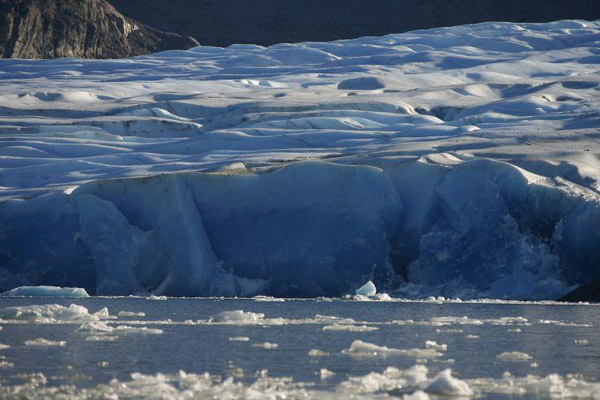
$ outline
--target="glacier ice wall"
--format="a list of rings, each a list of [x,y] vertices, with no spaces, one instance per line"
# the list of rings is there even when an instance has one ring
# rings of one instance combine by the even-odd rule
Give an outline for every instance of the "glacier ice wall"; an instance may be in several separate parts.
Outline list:
[[[600,51],[600,22],[559,21],[547,24],[488,23],[326,43],[281,44],[269,47],[238,45],[227,48],[202,47],[122,60],[0,60],[0,291],[24,285],[82,286],[91,294],[161,294],[185,296],[249,296],[257,294],[284,296],[335,296],[353,292],[371,279],[380,290],[404,295],[554,299],[600,275]]]
[[[235,175],[193,173],[160,175],[155,177],[97,181],[84,184],[69,195],[53,192],[30,200],[8,200],[0,204],[2,239],[0,250],[4,272],[1,284],[5,287],[38,283],[83,287],[95,294],[114,295],[151,293],[184,296],[247,296],[261,293],[282,296],[344,295],[372,278],[381,289],[394,290],[400,285],[403,294],[438,294],[471,298],[480,296],[531,299],[557,298],[594,273],[600,258],[599,246],[600,198],[591,192],[589,197],[505,163],[487,160],[472,160],[449,166],[433,165],[420,160],[385,169],[314,162],[295,163],[268,173]]]
[[[204,295],[218,296],[251,295],[259,293],[293,296],[341,295],[372,277],[391,286],[393,272],[388,257],[390,238],[402,207],[391,180],[380,170],[372,167],[338,165],[307,162],[294,164],[267,174],[249,175],[170,174],[147,178],[111,180],[87,183],[68,195],[53,193],[27,201],[9,200],[0,204],[2,230],[11,241],[2,241],[2,263],[11,277],[2,282],[3,286],[15,284],[13,276],[24,272],[23,283],[46,281],[53,284],[79,286],[98,294],[154,293],[183,296]],[[21,269],[24,263],[42,276],[31,278]],[[23,243],[30,243],[23,251],[18,246]],[[37,255],[35,260],[28,256],[33,252]],[[38,213],[29,213],[32,206]]]

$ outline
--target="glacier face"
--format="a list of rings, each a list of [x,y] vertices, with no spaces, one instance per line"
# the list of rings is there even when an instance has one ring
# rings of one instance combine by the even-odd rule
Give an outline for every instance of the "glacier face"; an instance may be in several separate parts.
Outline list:
[[[281,44],[269,47],[236,45],[225,48],[202,47],[122,60],[0,60],[0,292],[25,284],[83,287],[91,294],[163,294],[181,296],[336,296],[353,292],[371,279],[379,290],[414,296],[433,295],[551,300],[600,275],[600,147],[597,142],[600,125],[600,22],[561,21],[548,24],[488,23],[326,43]]]

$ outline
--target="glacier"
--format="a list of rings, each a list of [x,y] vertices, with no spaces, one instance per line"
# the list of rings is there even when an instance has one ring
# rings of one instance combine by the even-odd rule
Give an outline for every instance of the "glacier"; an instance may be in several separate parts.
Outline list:
[[[323,43],[285,43],[272,46],[234,45],[227,48],[204,47],[119,60],[0,60],[0,292],[23,286],[79,287],[93,295],[239,296],[315,297],[349,295],[371,280],[379,291],[410,297],[432,296],[537,300],[555,299],[600,276],[600,21],[559,21],[545,24],[485,23]]]

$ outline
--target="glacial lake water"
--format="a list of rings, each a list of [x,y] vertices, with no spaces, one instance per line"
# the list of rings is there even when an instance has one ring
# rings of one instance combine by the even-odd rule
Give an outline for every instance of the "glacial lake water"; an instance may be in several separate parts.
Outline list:
[[[325,398],[408,396],[423,398],[455,394],[490,398],[546,398],[569,394],[575,397],[600,395],[600,307],[593,305],[503,303],[307,300],[259,301],[252,299],[184,299],[150,300],[142,298],[98,298],[76,299],[30,298],[0,298],[0,344],[0,398],[68,395],[83,398],[95,398],[113,394],[121,398],[147,397],[152,394],[160,398],[215,397],[248,398]],[[440,372],[451,368],[452,380],[444,380]],[[220,314],[241,309],[244,313]],[[41,305],[55,305],[48,308],[35,308]],[[86,307],[87,312],[71,304]]]

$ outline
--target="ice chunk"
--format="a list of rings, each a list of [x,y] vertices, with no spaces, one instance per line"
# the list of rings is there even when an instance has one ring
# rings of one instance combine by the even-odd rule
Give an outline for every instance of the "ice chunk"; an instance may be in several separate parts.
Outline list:
[[[163,330],[154,328],[143,327],[139,327],[123,325],[120,325],[114,328],[113,332],[119,334],[130,334],[155,335],[159,335],[163,333]]]
[[[521,352],[513,351],[515,352],[504,352],[500,354],[498,354],[496,358],[502,361],[516,362],[527,361],[532,359],[533,357],[525,353]]]
[[[43,346],[41,347],[50,346],[66,346],[66,342],[64,341],[53,341],[42,338],[37,338],[37,339],[25,341],[25,345],[28,346]]]
[[[411,349],[407,350],[391,348],[385,346],[381,346],[359,340],[354,340],[348,349],[343,350],[342,353],[354,356],[363,357],[384,357],[390,355],[404,356],[418,358],[429,358],[442,356],[443,354],[433,349]]]
[[[355,292],[356,295],[369,296],[374,296],[376,293],[376,288],[372,281],[368,281],[368,282],[358,289]]]
[[[108,333],[113,332],[114,328],[101,321],[94,321],[90,322],[87,322],[83,324],[78,328],[78,332],[99,333]]]
[[[105,342],[115,341],[119,339],[119,337],[118,336],[110,335],[91,335],[86,337],[86,341],[101,342],[107,341]]]
[[[260,313],[249,312],[245,312],[242,310],[236,310],[232,311],[228,311],[222,312],[213,316],[209,319],[209,323],[231,323],[235,324],[242,323],[255,323],[264,320],[264,314]]]
[[[229,337],[228,341],[248,341],[251,339],[248,337]]]
[[[147,300],[167,300],[167,297],[163,295],[159,296],[153,295],[149,295],[151,296],[147,297]]]
[[[407,394],[402,397],[403,400],[428,400],[431,398],[428,394],[423,391],[419,390],[416,391],[412,393],[408,394]]]
[[[261,302],[283,302],[286,300],[283,298],[278,298],[270,296],[265,296],[259,295],[253,297],[253,300]]]
[[[49,304],[47,305],[38,305],[9,307],[0,309],[0,319],[11,321],[22,321],[30,323],[80,323],[97,321],[108,316],[104,309],[95,314],[90,314],[85,307],[73,304],[68,307],[56,304]]]
[[[328,325],[323,327],[323,331],[338,331],[359,332],[369,332],[378,330],[380,328],[373,326],[360,325],[338,324]]]
[[[393,367],[389,367],[382,373],[372,372],[364,376],[356,377],[351,377],[346,381],[342,382],[338,385],[337,392],[351,395],[362,394],[377,393],[381,392],[394,394],[395,392],[416,390],[428,380],[427,375],[428,371],[426,367],[421,365],[417,365],[404,371]]]
[[[431,349],[441,351],[446,351],[447,349],[447,345],[445,344],[438,344],[437,342],[428,340],[427,342],[426,340],[426,349]]]
[[[322,368],[320,371],[320,376],[321,380],[329,379],[330,378],[335,375],[335,373],[325,368]]]
[[[425,391],[432,394],[451,396],[469,396],[473,395],[473,392],[467,383],[458,379],[453,377],[450,368],[442,371],[425,387]]]
[[[85,298],[89,296],[85,289],[81,288],[75,288],[51,286],[22,286],[7,291],[1,294],[2,296],[15,297],[54,297],[77,298]]]
[[[436,332],[439,333],[445,333],[456,334],[463,333],[463,330],[461,329],[436,329]]]
[[[309,356],[312,357],[319,357],[328,356],[329,354],[330,353],[317,349],[311,349],[308,353]]]
[[[461,317],[432,317],[431,320],[433,322],[438,322],[451,324],[468,325],[483,325],[483,321],[482,321],[478,319],[472,319],[465,316]]]
[[[263,343],[256,343],[252,344],[252,347],[267,349],[276,349],[280,346],[276,343],[265,342]]]
[[[137,312],[125,311],[121,311],[119,312],[118,312],[117,316],[122,317],[145,317],[145,313],[143,312]]]

